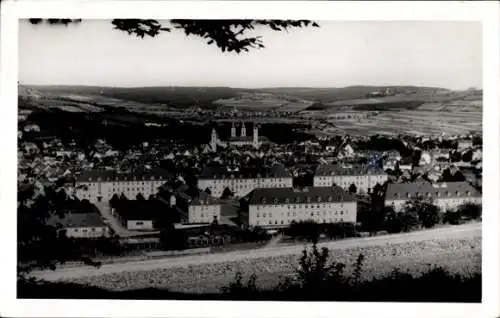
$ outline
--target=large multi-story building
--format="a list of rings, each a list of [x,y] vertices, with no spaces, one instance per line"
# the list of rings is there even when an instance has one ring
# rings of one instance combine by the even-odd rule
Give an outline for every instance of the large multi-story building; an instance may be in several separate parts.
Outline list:
[[[357,204],[356,199],[351,195],[339,187],[312,187],[299,189],[291,188],[260,188],[256,189],[249,195],[248,212],[248,226],[259,226],[267,228],[277,228],[289,226],[292,222],[309,221],[313,221],[319,223],[356,222]]]
[[[235,124],[233,122],[231,130],[231,135],[229,139],[225,141],[220,140],[214,127],[213,131],[212,129],[210,144],[212,151],[216,151],[218,145],[225,147],[230,146],[238,147],[245,146],[251,146],[257,149],[263,144],[270,142],[265,136],[259,136],[258,125],[254,124],[253,127],[253,136],[247,136],[245,124],[246,123],[242,123],[241,131],[241,135],[237,136]]]
[[[388,184],[385,199],[385,205],[393,207],[395,211],[401,211],[405,203],[409,200],[416,198],[430,199],[444,212],[450,210],[454,210],[460,205],[467,203],[481,204],[482,200],[481,194],[467,182],[457,182],[437,183],[433,184],[424,182],[410,183]]]
[[[347,190],[353,183],[355,185],[358,193],[370,193],[377,183],[378,184],[382,185],[387,181],[388,175],[381,169],[377,169],[369,166],[361,165],[345,165],[339,164],[337,165],[319,165],[315,173],[313,184],[316,187],[337,185]]]
[[[135,199],[139,192],[145,197],[156,194],[159,187],[172,178],[172,176],[169,172],[162,169],[153,168],[155,169],[149,169],[133,170],[123,173],[113,170],[90,170],[84,171],[76,177],[75,186],[75,196],[81,200],[86,199],[92,203],[101,202],[108,202],[115,194],[119,196],[123,194],[129,199]]]
[[[292,187],[293,183],[292,175],[287,171],[283,165],[269,166],[271,167],[255,168],[248,167],[235,170],[229,170],[226,168],[218,168],[208,167],[204,169],[198,178],[198,188],[202,190],[209,189],[212,196],[216,197],[220,197],[225,189],[228,188],[238,197],[242,197],[246,195],[255,188],[281,188]]]

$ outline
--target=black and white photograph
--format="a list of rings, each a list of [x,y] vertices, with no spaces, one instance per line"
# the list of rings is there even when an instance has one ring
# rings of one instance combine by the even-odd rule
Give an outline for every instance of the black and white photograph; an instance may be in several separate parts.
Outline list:
[[[472,20],[373,20],[311,19],[306,14],[305,19],[239,18],[90,18],[30,16],[17,19],[17,184],[15,220],[16,246],[16,299],[109,300],[245,301],[251,312],[252,302],[308,303],[313,312],[315,302],[438,303],[479,304],[484,300],[483,253],[483,213],[498,212],[498,203],[488,203],[489,211],[483,208],[483,160],[492,149],[484,148],[483,51],[483,22]],[[486,171],[485,192],[493,175]]]

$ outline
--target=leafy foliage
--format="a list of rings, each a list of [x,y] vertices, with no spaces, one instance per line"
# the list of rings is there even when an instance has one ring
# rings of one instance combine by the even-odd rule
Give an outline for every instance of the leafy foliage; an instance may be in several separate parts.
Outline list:
[[[425,200],[421,198],[416,198],[406,202],[404,208],[404,213],[413,217],[404,219],[412,224],[408,224],[409,227],[417,227],[414,220],[416,216],[417,221],[416,222],[421,224],[424,228],[430,228],[434,226],[440,222],[439,208],[435,205],[429,200]]]
[[[457,211],[459,215],[468,219],[476,219],[480,218],[482,213],[482,209],[480,205],[471,203],[465,203],[467,204],[460,205],[457,210]]]
[[[247,52],[251,49],[257,49],[265,47],[261,36],[246,35],[250,32],[254,31],[258,28],[267,28],[273,31],[281,32],[290,30],[294,28],[319,27],[318,23],[307,20],[252,20],[248,19],[244,20],[190,20],[176,19],[168,21],[167,25],[163,24],[156,20],[148,19],[115,19],[111,21],[113,28],[141,38],[147,37],[155,37],[164,32],[170,32],[174,29],[184,31],[186,36],[193,36],[201,38],[209,45],[215,44],[222,52],[235,52],[238,54],[242,52]],[[46,22],[53,25],[58,24],[66,26],[71,23],[78,23],[82,20],[62,19],[48,19]],[[35,24],[43,23],[43,19],[29,19],[30,23]]]

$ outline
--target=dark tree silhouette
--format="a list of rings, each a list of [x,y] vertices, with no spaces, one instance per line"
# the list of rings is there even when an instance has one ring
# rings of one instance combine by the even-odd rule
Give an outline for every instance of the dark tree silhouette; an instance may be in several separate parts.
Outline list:
[[[348,190],[350,192],[348,193],[355,194],[357,191],[357,186],[356,188],[355,184],[351,184]]]
[[[221,196],[221,199],[225,199],[233,196],[235,194],[227,187],[226,187],[223,192]]]
[[[223,52],[235,52],[238,54],[242,52],[247,52],[251,49],[265,48],[261,36],[247,36],[246,33],[253,30],[257,27],[263,27],[268,28],[274,31],[287,31],[294,28],[315,27],[319,27],[318,23],[307,20],[252,20],[248,19],[244,20],[184,20],[176,19],[165,22],[149,19],[114,19],[111,23],[114,29],[126,32],[131,35],[143,38],[146,36],[153,37],[157,36],[162,32],[170,32],[173,30],[183,30],[186,36],[193,36],[201,38],[209,45],[215,44]],[[46,22],[52,25],[68,25],[72,23],[80,23],[82,19],[47,19]],[[31,24],[37,25],[43,23],[44,19],[29,19]]]
[[[432,201],[428,200],[424,200],[420,198],[416,198],[406,202],[404,210],[405,214],[418,215],[418,221],[422,226],[426,228],[430,228],[434,226],[440,222],[441,218],[438,206],[434,205]]]
[[[482,213],[482,209],[480,205],[471,203],[467,203],[460,205],[457,210],[457,214],[460,216],[470,219],[476,219],[480,218]]]

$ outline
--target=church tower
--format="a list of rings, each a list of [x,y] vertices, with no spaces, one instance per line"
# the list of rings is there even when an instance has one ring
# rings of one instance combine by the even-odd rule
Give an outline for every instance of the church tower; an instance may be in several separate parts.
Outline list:
[[[233,120],[231,130],[231,136],[232,138],[236,137],[236,128]]]
[[[253,145],[255,148],[259,148],[260,145],[259,144],[258,126],[257,124],[256,124],[254,124],[253,127]]]
[[[241,133],[241,137],[246,137],[246,128],[244,123],[242,123]]]
[[[210,146],[211,144],[212,151],[216,152],[217,148],[217,134],[215,128],[212,129],[211,137]]]

